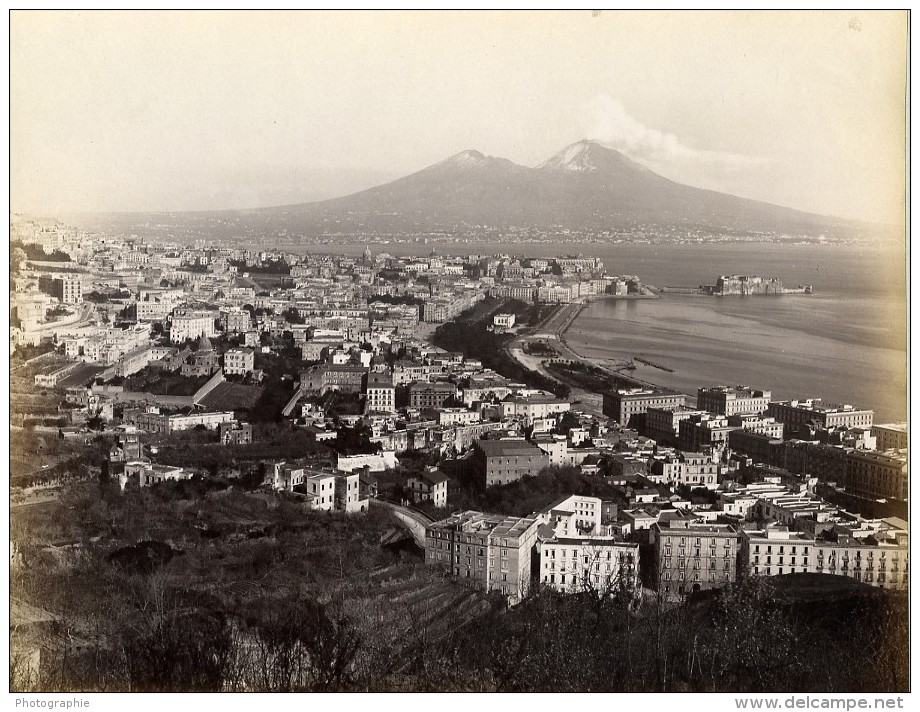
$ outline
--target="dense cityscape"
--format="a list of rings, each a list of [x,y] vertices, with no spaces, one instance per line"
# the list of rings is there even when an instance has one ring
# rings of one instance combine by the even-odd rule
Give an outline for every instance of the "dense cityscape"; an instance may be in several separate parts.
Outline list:
[[[594,257],[497,254],[391,256],[370,245],[360,257],[148,239],[138,235],[88,233],[53,220],[11,214],[11,587],[11,687],[22,690],[588,689],[635,690],[903,689],[907,683],[907,622],[899,614],[909,586],[907,423],[877,423],[867,404],[830,404],[815,393],[774,399],[775,384],[700,384],[696,394],[678,393],[635,376],[636,362],[668,370],[641,355],[617,362],[585,358],[566,344],[565,333],[582,308],[591,301],[657,299],[663,290]],[[810,293],[810,286],[786,287],[775,275],[712,275],[716,286],[698,289],[702,298],[782,299],[785,292]],[[628,665],[604,646],[636,646]],[[854,617],[843,636],[831,620]],[[562,642],[577,633],[584,651]]]

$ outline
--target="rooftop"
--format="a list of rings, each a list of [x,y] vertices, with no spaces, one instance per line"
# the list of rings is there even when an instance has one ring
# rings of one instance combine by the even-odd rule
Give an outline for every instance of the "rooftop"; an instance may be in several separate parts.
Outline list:
[[[475,445],[481,450],[486,457],[496,457],[516,455],[531,455],[542,456],[544,453],[539,447],[525,440],[482,440],[476,441]]]
[[[497,514],[492,514],[469,510],[455,513],[447,518],[428,525],[428,529],[439,530],[457,530],[471,533],[475,532],[510,538],[518,538],[538,522],[533,518],[522,518]]]
[[[865,411],[849,404],[843,404],[825,403],[820,399],[805,399],[800,400],[773,401],[772,404],[780,405],[817,413],[865,412],[872,412],[867,410]]]
[[[611,537],[600,537],[580,538],[564,537],[562,538],[556,538],[546,541],[547,544],[557,544],[590,547],[610,546],[611,547],[624,547],[632,549],[638,549],[639,544],[637,543],[619,541]]]

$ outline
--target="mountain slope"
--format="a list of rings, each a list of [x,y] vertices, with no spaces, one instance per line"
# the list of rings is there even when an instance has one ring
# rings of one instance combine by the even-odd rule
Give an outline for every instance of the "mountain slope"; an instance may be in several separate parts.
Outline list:
[[[427,235],[435,233],[461,234],[509,229],[534,229],[552,234],[567,230],[600,233],[617,231],[654,233],[658,239],[679,238],[691,231],[733,234],[791,234],[845,239],[878,230],[878,226],[809,213],[684,185],[659,175],[617,151],[594,141],[581,141],[566,147],[536,167],[527,167],[469,149],[403,178],[350,195],[318,202],[245,210],[72,216],[72,223],[87,229],[119,230],[134,234],[160,234],[173,238],[216,234],[238,239],[263,241],[276,236],[292,241],[340,235]]]
[[[469,150],[393,182],[344,197],[314,203],[273,208],[258,212],[283,213],[305,228],[338,226],[342,230],[435,230],[472,226],[592,229],[611,229],[650,224],[761,232],[797,232],[816,233],[848,223],[840,220],[679,184],[657,174],[620,153],[594,141],[582,141],[567,147],[534,169]]]

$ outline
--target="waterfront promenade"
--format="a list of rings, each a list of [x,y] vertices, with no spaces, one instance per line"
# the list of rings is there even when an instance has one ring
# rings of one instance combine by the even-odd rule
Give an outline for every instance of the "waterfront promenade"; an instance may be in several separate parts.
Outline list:
[[[621,300],[632,299],[654,299],[658,297],[653,294],[624,296],[599,295],[563,305],[537,326],[508,343],[505,348],[508,354],[524,367],[559,382],[567,382],[557,374],[546,368],[547,362],[574,362],[597,368],[611,378],[611,384],[622,383],[629,386],[659,388],[657,384],[637,378],[626,373],[628,362],[622,362],[584,357],[569,346],[565,339],[565,334],[580,314],[590,303],[603,299]],[[602,414],[600,394],[580,388],[571,383],[567,383],[572,389],[572,399],[580,402],[583,410],[598,415]],[[538,344],[544,349],[544,353],[533,353],[531,349]]]

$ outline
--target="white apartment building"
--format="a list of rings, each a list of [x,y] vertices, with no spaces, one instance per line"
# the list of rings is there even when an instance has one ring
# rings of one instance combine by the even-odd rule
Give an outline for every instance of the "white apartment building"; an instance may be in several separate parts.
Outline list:
[[[554,536],[562,538],[576,537],[599,536],[603,534],[602,521],[602,499],[595,497],[576,495],[571,495],[562,498],[551,504],[535,515],[541,523],[552,527],[554,531]]]
[[[216,312],[208,311],[176,310],[173,314],[170,329],[170,340],[175,343],[181,343],[189,339],[193,340],[202,336],[213,337],[217,335],[215,321],[218,315]]]
[[[803,532],[793,531],[783,525],[771,525],[762,530],[742,531],[740,544],[741,562],[750,575],[771,576],[795,573],[816,573],[845,576],[880,588],[905,590],[909,583],[909,564],[908,531],[894,526],[882,528],[870,537],[858,539],[845,533],[834,541],[822,540]]]
[[[300,486],[309,499],[309,507],[314,510],[323,511],[339,511],[347,513],[367,511],[370,500],[360,495],[360,475],[331,470],[318,470],[305,467],[290,465],[282,461],[273,465],[271,480],[273,489],[291,492]]]
[[[172,415],[161,414],[157,407],[149,407],[143,411],[125,411],[124,420],[126,424],[132,425],[146,432],[168,434],[173,432],[191,429],[200,425],[210,430],[217,429],[221,423],[234,421],[234,415],[233,411],[217,412],[194,412],[187,415],[176,414]]]
[[[395,388],[391,379],[388,375],[377,373],[371,373],[367,376],[365,392],[365,413],[392,413],[396,411],[395,402]]]
[[[224,355],[224,373],[230,375],[244,375],[251,372],[254,368],[254,350],[247,348],[241,348],[237,349],[230,349]]]
[[[605,595],[626,592],[634,596],[639,590],[639,547],[638,543],[618,542],[611,538],[575,538],[562,537],[539,542],[538,546],[540,555],[539,578],[541,584],[564,593],[590,592]]]

